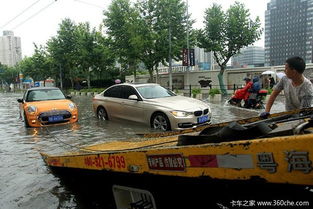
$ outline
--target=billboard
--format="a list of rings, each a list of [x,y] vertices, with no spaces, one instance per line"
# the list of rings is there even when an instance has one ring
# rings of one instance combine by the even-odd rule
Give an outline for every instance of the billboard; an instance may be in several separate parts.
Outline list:
[[[188,66],[188,49],[184,48],[183,50],[182,59],[182,65],[184,66]]]
[[[187,50],[189,49],[184,48],[183,50],[182,57],[182,65],[185,66],[195,66],[195,51],[196,50],[192,49]],[[189,56],[187,55],[189,54]],[[189,50],[189,53],[188,52]]]
[[[195,66],[195,50],[193,49],[189,49],[189,56],[190,60],[189,65],[191,66]]]

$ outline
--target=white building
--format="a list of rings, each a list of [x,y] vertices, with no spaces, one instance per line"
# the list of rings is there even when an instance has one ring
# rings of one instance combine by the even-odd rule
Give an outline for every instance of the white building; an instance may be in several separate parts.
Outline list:
[[[13,31],[3,31],[3,36],[0,36],[0,62],[5,65],[10,66],[14,66],[19,62],[22,60],[21,44],[21,40],[20,37],[15,37]]]
[[[213,55],[212,57],[211,52],[205,52],[205,50],[203,48],[195,47],[195,64],[198,66],[199,70],[208,70],[212,69],[212,59],[214,63]]]
[[[257,67],[261,67],[264,66],[265,60],[264,49],[263,47],[255,46],[249,46],[240,50],[240,53],[237,54],[232,57],[232,67],[237,68]]]

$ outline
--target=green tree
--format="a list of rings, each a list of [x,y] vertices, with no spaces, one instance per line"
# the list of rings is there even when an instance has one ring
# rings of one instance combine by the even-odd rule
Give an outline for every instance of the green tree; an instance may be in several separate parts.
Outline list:
[[[95,34],[95,40],[97,44],[96,45],[93,50],[94,50],[93,57],[93,75],[100,79],[112,80],[116,78],[119,74],[119,70],[116,66],[115,68],[116,60],[116,56],[111,46],[112,45],[112,41],[110,38],[106,37],[102,34],[102,28],[100,27],[98,31]]]
[[[19,75],[19,71],[15,69],[17,68],[11,67],[7,67],[9,66],[0,63],[0,75],[1,85],[3,84],[7,84],[7,85],[11,83],[15,83],[16,81],[16,79]]]
[[[186,4],[181,0],[142,0],[136,5],[140,12],[140,22],[136,31],[138,31],[137,40],[142,40],[137,42],[140,49],[140,60],[144,63],[148,70],[150,75],[150,80],[152,80],[154,70],[158,65],[161,62],[166,65],[171,63],[171,59],[180,60],[182,56],[181,57],[182,48],[187,46],[186,38],[187,34],[187,26],[191,27],[194,21],[190,20],[190,16],[187,16],[186,11]]]
[[[250,14],[249,10],[245,8],[244,4],[236,2],[224,13],[220,5],[215,4],[210,8],[206,9],[205,14],[204,29],[198,30],[198,37],[199,47],[203,48],[207,51],[213,51],[214,57],[217,63],[220,67],[220,71],[218,77],[220,88],[223,95],[226,95],[227,93],[224,83],[223,76],[227,64],[231,57],[239,52],[241,48],[252,44],[256,41],[260,39],[263,30],[259,28],[261,24],[258,16],[255,20],[250,19]]]
[[[56,77],[52,73],[50,68],[50,64],[48,55],[47,55],[45,47],[41,46],[34,45],[35,49],[34,53],[31,57],[25,58],[17,65],[17,69],[21,72],[23,72],[24,76],[29,76],[35,80],[44,80],[48,78],[49,77]]]
[[[61,87],[63,82],[68,87],[70,83],[73,88],[74,86],[75,79],[80,80],[85,78],[88,82],[88,87],[90,87],[92,76],[97,77],[96,79],[102,79],[104,75],[106,80],[110,79],[113,76],[117,77],[118,73],[116,66],[114,67],[116,60],[111,48],[112,41],[104,36],[103,37],[101,24],[98,31],[94,28],[90,28],[89,23],[80,23],[77,25],[69,19],[65,19],[60,23],[57,35],[48,40],[45,47],[43,46],[37,47],[35,44],[35,51],[33,56],[24,58],[16,68],[18,72],[23,72],[25,76],[29,76],[36,80],[43,80],[50,76],[60,83]],[[61,79],[64,81],[61,83]]]
[[[91,31],[89,23],[81,23],[77,26],[76,31],[77,35],[78,39],[77,38],[78,46],[77,55],[76,64],[79,71],[78,73],[81,73],[84,78],[87,79],[88,88],[90,88],[90,75],[92,70],[94,57],[93,58],[94,50],[94,49],[97,43],[96,44],[95,37],[95,29],[94,27]]]
[[[104,25],[107,29],[106,32],[111,40],[112,40],[111,44],[112,50],[117,57],[120,64],[134,73],[136,77],[136,69],[139,61],[139,57],[137,45],[132,43],[136,39],[134,31],[135,26],[138,19],[138,14],[135,8],[131,6],[130,0],[113,0],[107,11],[104,12],[105,17],[103,21]]]
[[[90,88],[90,81],[93,72],[95,74],[100,71],[106,71],[114,69],[115,58],[109,46],[109,41],[103,36],[101,32],[96,30],[95,28],[91,29],[89,23],[80,23],[77,27],[76,33],[77,33],[78,40],[77,61],[78,71],[86,80],[87,78],[88,88]]]
[[[190,17],[186,15],[186,4],[181,0],[140,0],[132,7],[129,0],[114,0],[110,6],[108,11],[104,13],[105,17],[104,24],[107,28],[107,32],[111,38],[114,51],[118,54],[120,63],[124,66],[129,66],[130,68],[137,65],[139,59],[149,71],[151,82],[153,79],[153,72],[159,63],[169,64],[171,59],[179,60],[181,57],[182,48],[186,46],[187,19],[188,21]],[[192,25],[193,21],[190,21],[190,26]]]
[[[139,59],[143,62],[149,73],[151,83],[153,80],[153,76],[154,66],[161,62],[163,57],[166,50],[164,45],[160,43],[160,37],[162,37],[161,33],[158,34],[155,27],[156,21],[156,16],[157,5],[155,0],[143,0],[137,3],[136,7],[139,13],[139,17],[138,24],[134,26],[136,33],[133,37],[132,42],[138,46],[139,50]],[[164,30],[163,33],[167,33]]]
[[[69,19],[64,19],[61,23],[57,32],[57,36],[51,38],[47,43],[47,51],[51,57],[52,64],[52,68],[59,74],[59,77],[61,88],[63,87],[63,80],[70,80],[72,88],[74,85],[74,79],[77,73],[75,66],[77,65],[77,61],[78,41],[77,33],[75,33],[77,27],[76,24]]]

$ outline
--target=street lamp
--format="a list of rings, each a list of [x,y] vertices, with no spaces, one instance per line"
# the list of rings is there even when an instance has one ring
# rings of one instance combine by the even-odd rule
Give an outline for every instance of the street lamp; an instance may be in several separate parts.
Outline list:
[[[187,68],[186,72],[187,70],[186,75],[186,85],[189,86],[189,79],[190,63],[190,53],[189,38],[189,17],[188,6],[189,8],[188,0],[186,0],[186,6],[187,22],[187,32],[186,30],[187,34]]]
[[[189,21],[188,14],[189,16],[188,9],[189,5],[188,4],[188,0],[186,0],[186,5],[187,21],[187,52],[188,50],[187,57],[188,61],[187,64],[188,62],[187,67],[187,72],[189,71],[190,67],[190,53],[189,38]]]
[[[172,54],[171,50],[172,52],[171,45],[171,23],[170,21],[169,28],[169,73],[168,71],[169,75],[169,89],[172,90],[173,90],[172,87],[172,61],[171,52]]]
[[[61,64],[59,64],[59,68],[60,80],[60,88],[63,89],[63,80],[62,71]]]

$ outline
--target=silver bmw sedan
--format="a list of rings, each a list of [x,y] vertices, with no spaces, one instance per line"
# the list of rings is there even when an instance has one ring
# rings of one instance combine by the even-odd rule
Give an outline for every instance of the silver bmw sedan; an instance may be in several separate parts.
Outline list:
[[[108,120],[112,118],[116,118],[139,122],[150,126],[151,128],[163,131],[178,130],[195,127],[201,125],[210,123],[211,119],[211,110],[208,104],[197,99],[177,95],[173,92],[157,84],[151,83],[142,84],[124,83],[111,86],[99,94],[94,96],[93,101],[93,109],[98,119],[103,120]]]

